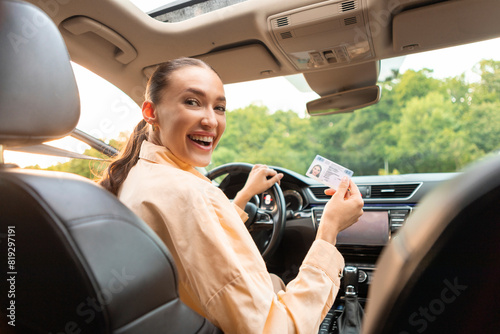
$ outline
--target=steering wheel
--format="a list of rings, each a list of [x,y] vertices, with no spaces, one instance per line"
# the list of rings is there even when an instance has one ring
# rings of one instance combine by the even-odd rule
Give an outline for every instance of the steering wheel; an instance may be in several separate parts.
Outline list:
[[[268,190],[275,202],[275,208],[272,210],[267,210],[259,207],[250,201],[246,204],[245,211],[248,215],[248,219],[245,224],[264,259],[267,260],[277,248],[284,232],[286,217],[286,208],[283,193],[279,185],[276,183]],[[229,198],[234,197],[238,191],[242,188],[253,166],[252,164],[244,163],[229,163],[215,168],[206,174],[206,177],[212,180],[227,174],[227,176],[220,182],[219,187]],[[242,185],[236,189],[234,187]]]

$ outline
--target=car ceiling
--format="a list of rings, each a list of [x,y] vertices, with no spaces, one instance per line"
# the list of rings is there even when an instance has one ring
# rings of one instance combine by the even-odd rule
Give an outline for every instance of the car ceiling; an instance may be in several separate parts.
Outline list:
[[[342,1],[286,0],[280,1],[250,0],[178,23],[166,23],[155,20],[126,0],[45,1],[28,0],[40,7],[51,17],[62,33],[73,61],[98,74],[118,87],[138,103],[142,103],[144,89],[149,75],[156,64],[182,56],[201,58],[214,67],[225,83],[231,83],[303,73],[310,87],[321,96],[345,90],[374,85],[377,81],[379,70],[379,60],[450,46],[492,38],[500,36],[500,22],[496,17],[500,10],[500,0],[459,0],[439,1],[417,0],[346,0]],[[364,46],[364,54],[356,56],[362,48],[352,49],[350,60],[333,63],[325,62],[328,51],[337,52],[355,44]],[[299,54],[312,56],[317,51],[324,57],[312,68],[297,60]],[[342,12],[345,4],[355,6]],[[283,26],[279,26],[284,19],[289,21]]]

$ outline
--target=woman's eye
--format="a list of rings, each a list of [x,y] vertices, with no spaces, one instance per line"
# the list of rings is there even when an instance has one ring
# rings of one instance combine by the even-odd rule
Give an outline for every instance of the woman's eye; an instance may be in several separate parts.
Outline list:
[[[219,106],[214,109],[223,113],[226,111],[226,107],[224,106]]]
[[[197,100],[193,99],[189,99],[184,102],[188,105],[193,106],[199,106],[199,104]]]

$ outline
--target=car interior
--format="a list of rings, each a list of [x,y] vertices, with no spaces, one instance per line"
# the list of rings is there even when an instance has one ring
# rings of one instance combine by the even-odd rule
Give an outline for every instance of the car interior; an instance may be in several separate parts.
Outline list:
[[[250,0],[179,0],[145,13],[129,0],[0,0],[0,241],[2,277],[0,324],[1,333],[221,333],[219,329],[182,303],[177,290],[177,275],[174,262],[166,246],[146,224],[113,196],[94,182],[70,173],[24,169],[4,159],[4,150],[68,154],[44,144],[69,135],[112,157],[118,150],[76,128],[80,115],[80,98],[70,60],[92,71],[122,90],[138,105],[142,104],[145,85],[155,66],[169,59],[185,56],[203,59],[215,69],[225,84],[300,74],[319,98],[306,104],[310,117],[349,112],[377,103],[381,98],[378,83],[381,60],[500,37],[500,2],[493,0],[292,0],[280,1]],[[360,221],[338,235],[337,246],[345,260],[341,291],[319,329],[319,333],[497,333],[499,325],[500,291],[496,279],[500,271],[495,264],[500,252],[500,154],[479,160],[461,172],[390,175],[354,176],[365,203]],[[281,277],[285,284],[294,279],[315,236],[328,195],[324,184],[282,166],[272,166],[285,175],[279,184],[253,199],[246,210],[250,218],[247,226],[266,262],[269,271]],[[231,198],[243,187],[252,165],[237,162],[216,167],[206,174]]]

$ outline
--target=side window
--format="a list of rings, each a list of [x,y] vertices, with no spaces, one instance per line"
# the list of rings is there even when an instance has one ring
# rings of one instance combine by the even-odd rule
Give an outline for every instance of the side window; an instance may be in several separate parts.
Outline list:
[[[81,115],[77,128],[85,132],[94,137],[107,141],[118,138],[121,132],[127,131],[131,132],[135,126],[142,118],[140,107],[128,96],[122,91],[104,79],[81,66],[72,62],[79,89],[81,104]]]
[[[131,132],[142,117],[139,106],[122,91],[107,81],[78,64],[72,63],[80,94],[81,114],[77,128],[82,131],[96,138],[112,144],[123,139],[124,135]],[[6,150],[5,155],[5,162],[14,163],[24,168],[47,168],[74,172],[88,177],[93,174],[88,171],[81,171],[81,165],[86,169],[92,169],[91,164],[85,160],[78,163],[78,167],[74,168],[74,164],[70,158]],[[87,144],[68,136],[45,144],[76,153],[96,155],[96,152],[92,152]]]

